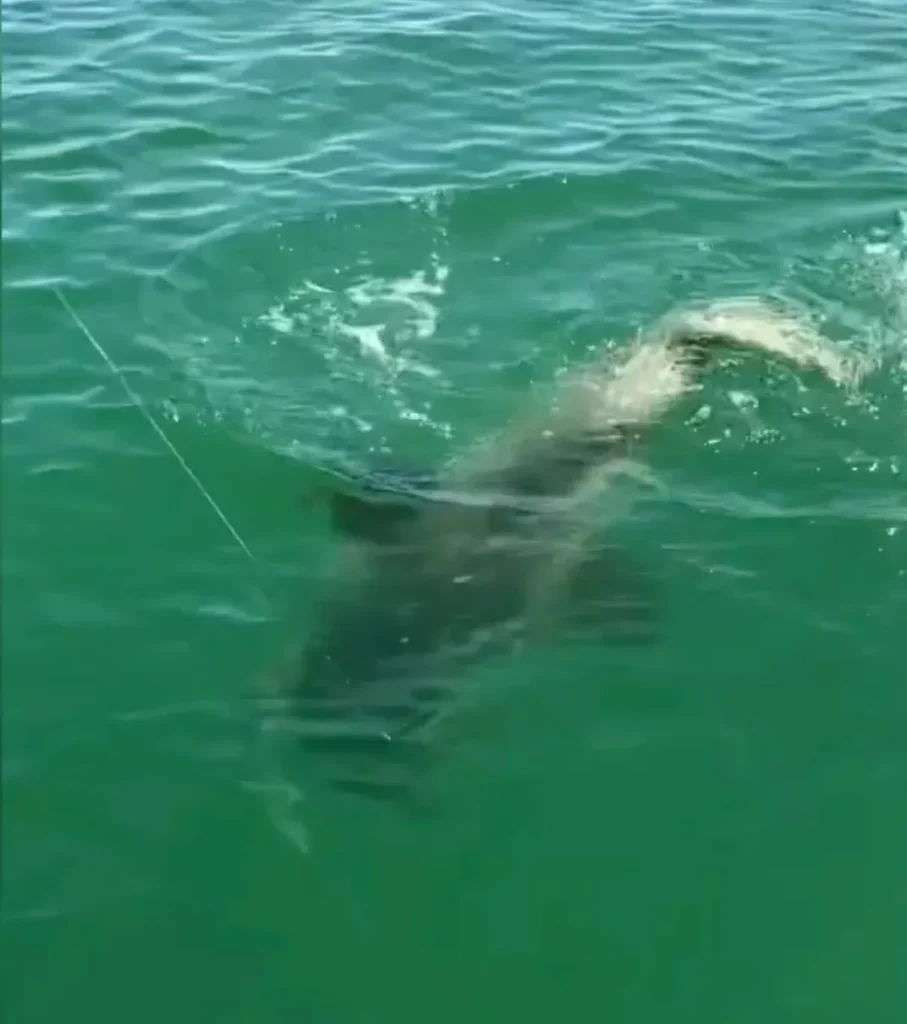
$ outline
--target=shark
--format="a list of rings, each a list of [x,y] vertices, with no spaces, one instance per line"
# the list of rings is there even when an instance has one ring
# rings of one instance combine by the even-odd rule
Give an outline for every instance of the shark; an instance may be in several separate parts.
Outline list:
[[[657,643],[662,610],[653,577],[610,539],[603,503],[620,478],[646,479],[645,465],[635,456],[651,430],[682,397],[696,389],[720,353],[748,351],[818,371],[841,386],[858,379],[856,366],[819,334],[808,319],[755,300],[730,300],[685,309],[662,318],[627,344],[604,352],[562,376],[539,409],[431,470],[395,470],[352,478],[334,476],[314,489],[327,510],[338,546],[329,583],[303,641],[265,681],[259,706],[264,727],[319,766],[333,788],[366,796],[406,798],[436,760],[438,724],[461,704],[471,664],[495,656],[520,656],[573,630],[588,630],[596,640],[637,644]]]

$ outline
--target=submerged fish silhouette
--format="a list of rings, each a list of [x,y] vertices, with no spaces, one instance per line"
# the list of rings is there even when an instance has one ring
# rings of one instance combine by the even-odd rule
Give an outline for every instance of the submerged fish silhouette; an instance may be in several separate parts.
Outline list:
[[[615,474],[633,471],[629,450],[644,428],[692,385],[714,349],[749,347],[822,369],[840,383],[847,377],[846,363],[802,323],[757,305],[722,305],[663,322],[613,369],[601,361],[573,375],[537,421],[530,420],[433,474],[391,474],[323,489],[335,531],[347,540],[334,592],[323,602],[306,646],[285,672],[272,676],[265,707],[267,723],[326,767],[332,785],[373,795],[405,794],[432,759],[428,726],[456,704],[465,664],[486,655],[518,650],[570,627],[591,626],[598,637],[643,643],[656,635],[655,596],[649,578],[623,551],[596,543],[597,526],[584,512],[587,496],[601,492]]]

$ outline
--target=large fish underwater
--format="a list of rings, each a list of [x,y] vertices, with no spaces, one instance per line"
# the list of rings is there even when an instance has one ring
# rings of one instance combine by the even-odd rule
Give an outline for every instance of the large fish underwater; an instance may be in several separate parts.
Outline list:
[[[407,797],[433,760],[432,726],[458,705],[471,663],[491,655],[521,652],[572,627],[587,627],[603,639],[645,643],[657,636],[657,600],[648,578],[623,552],[607,543],[607,523],[596,519],[601,507],[589,499],[608,493],[617,477],[641,471],[634,456],[646,430],[693,387],[719,352],[746,349],[820,371],[840,385],[853,379],[853,366],[804,321],[756,302],[718,303],[668,316],[614,357],[607,354],[565,376],[541,411],[430,473],[391,473],[319,489],[340,544],[330,585],[304,643],[279,670],[269,674],[260,704],[263,726],[320,768],[334,788],[375,796]]]

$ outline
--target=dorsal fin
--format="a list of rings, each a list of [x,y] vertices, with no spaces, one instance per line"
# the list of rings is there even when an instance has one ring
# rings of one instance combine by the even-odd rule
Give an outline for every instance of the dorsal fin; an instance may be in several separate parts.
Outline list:
[[[379,498],[337,490],[327,496],[333,529],[347,536],[377,544],[391,543],[399,539],[402,531],[415,520],[419,511],[414,502],[391,497]]]
[[[340,534],[374,544],[397,543],[403,530],[414,522],[420,512],[420,504],[430,499],[430,493],[436,485],[434,474],[392,469],[354,477],[332,471],[327,472],[327,478],[316,485],[316,492],[329,508],[332,527]]]
[[[505,531],[528,512],[519,504],[488,496],[470,500],[468,495],[442,488],[439,479],[432,473],[401,470],[386,470],[356,478],[330,473],[332,480],[320,484],[316,489],[329,506],[332,525],[337,532],[346,536],[376,544],[394,544],[400,542],[404,533],[426,510],[443,506],[461,509],[464,516],[488,516],[486,527]]]

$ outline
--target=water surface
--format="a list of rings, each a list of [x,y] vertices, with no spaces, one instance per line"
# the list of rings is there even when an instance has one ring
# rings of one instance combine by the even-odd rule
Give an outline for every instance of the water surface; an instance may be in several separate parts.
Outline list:
[[[623,11],[599,2],[325,4],[12,0],[4,5],[3,584],[4,990],[11,1020],[190,1021],[444,1022],[569,1020],[890,1024],[904,1015],[906,706],[903,686],[907,440],[907,23],[901,2],[638,3]],[[563,646],[532,660],[484,666],[481,692],[437,781],[443,812],[425,821],[315,790],[294,811],[310,850],[295,846],[278,794],[263,792],[264,766],[241,701],[310,614],[315,559],[331,541],[324,518],[306,499],[311,464],[428,466],[517,413],[532,387],[681,303],[747,292],[802,304],[834,339],[877,364],[858,395],[753,361],[713,376],[653,439],[647,458],[665,489],[619,528],[664,587],[665,636],[646,650]],[[210,510],[53,292],[59,287],[249,544],[252,563]]]

